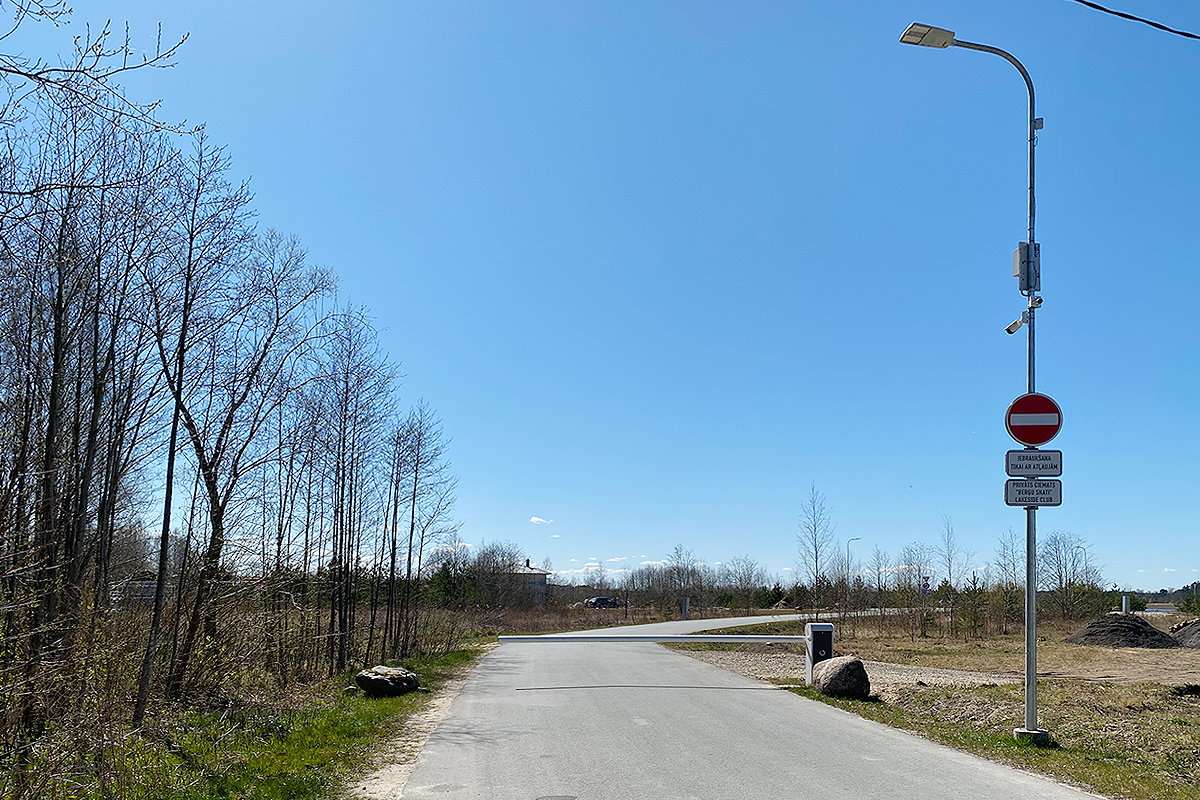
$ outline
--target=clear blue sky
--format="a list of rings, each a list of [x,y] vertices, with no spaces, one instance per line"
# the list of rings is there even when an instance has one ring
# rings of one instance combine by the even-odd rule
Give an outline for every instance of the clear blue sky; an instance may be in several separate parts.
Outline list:
[[[901,46],[898,35],[917,20],[1011,51],[1027,65],[1039,94],[1038,215],[1045,304],[1038,318],[1038,387],[1063,405],[1064,505],[1039,512],[1039,531],[1068,530],[1089,540],[1110,584],[1155,589],[1200,579],[1200,439],[1197,318],[1200,188],[1200,44],[1060,0],[965,2],[259,2],[78,2],[69,27],[28,29],[10,48],[62,52],[84,23],[112,19],[142,47],[190,33],[175,68],[131,79],[134,96],[164,99],[164,118],[206,123],[212,141],[227,144],[237,174],[251,178],[261,224],[301,236],[314,260],[338,272],[343,297],[373,309],[389,352],[403,364],[405,401],[425,398],[442,415],[460,485],[458,508],[467,541],[507,539],[565,571],[598,559],[611,569],[662,559],[680,542],[712,564],[746,552],[786,579],[795,566],[798,507],[811,482],[827,497],[842,545],[853,536],[855,556],[937,538],[945,514],[980,565],[992,557],[999,533],[1024,527],[1024,511],[1004,505],[1005,408],[1025,387],[1025,337],[1002,330],[1022,309],[1009,254],[1026,233],[1026,92],[1018,72],[995,55]],[[1200,33],[1200,5],[1111,0],[1119,8]]]

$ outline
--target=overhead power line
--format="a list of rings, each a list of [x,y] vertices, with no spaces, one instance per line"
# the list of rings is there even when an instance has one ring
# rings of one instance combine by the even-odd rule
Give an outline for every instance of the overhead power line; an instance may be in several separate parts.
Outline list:
[[[1084,0],[1073,0],[1076,2],[1093,9],[1125,19],[1145,24],[1157,29],[1170,33],[1192,39],[1200,40],[1200,35],[1180,30],[1174,29],[1160,23],[1123,12],[1107,8],[1098,4]]]

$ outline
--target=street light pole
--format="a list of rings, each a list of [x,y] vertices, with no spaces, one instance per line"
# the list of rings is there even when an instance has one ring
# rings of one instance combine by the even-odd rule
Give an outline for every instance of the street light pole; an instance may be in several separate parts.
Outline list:
[[[1035,312],[1042,304],[1042,299],[1037,293],[1040,289],[1040,260],[1035,235],[1035,160],[1036,132],[1042,128],[1042,119],[1036,116],[1034,87],[1029,73],[1017,58],[1002,49],[956,39],[952,31],[913,22],[900,38],[900,43],[944,49],[953,46],[997,55],[1009,62],[1018,70],[1025,82],[1028,92],[1028,240],[1017,249],[1026,251],[1020,254],[1021,294],[1027,298],[1027,307],[1021,318],[1005,329],[1011,334],[1016,332],[1023,323],[1028,325],[1027,358],[1027,393],[1035,393]],[[1036,506],[1027,506],[1026,511],[1025,651],[1025,725],[1013,731],[1016,738],[1041,742],[1048,740],[1048,732],[1037,727],[1036,646]]]
[[[847,589],[846,604],[847,610],[849,610],[850,602],[852,596],[851,583],[851,573],[852,572],[850,543],[859,540],[863,537],[853,537],[847,540],[847,556],[846,569],[847,573],[846,578]]]

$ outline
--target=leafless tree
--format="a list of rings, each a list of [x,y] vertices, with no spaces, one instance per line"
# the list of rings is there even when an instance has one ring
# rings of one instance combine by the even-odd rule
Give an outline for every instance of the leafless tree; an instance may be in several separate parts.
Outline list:
[[[949,515],[943,515],[942,530],[936,552],[945,570],[945,578],[944,587],[940,594],[948,609],[950,633],[954,635],[954,629],[958,591],[960,587],[962,565],[973,557],[972,553],[961,546]]]
[[[159,338],[160,365],[179,411],[204,488],[209,522],[209,540],[201,555],[188,624],[168,681],[168,693],[174,697],[180,694],[215,577],[219,575],[230,513],[240,496],[241,480],[275,455],[257,450],[263,430],[280,404],[286,402],[312,378],[309,359],[321,325],[313,316],[314,302],[332,289],[327,272],[308,268],[298,241],[270,232],[258,238],[248,258],[233,263],[218,294],[222,302],[214,308],[200,345],[206,350],[207,359],[178,372],[165,338]]]
[[[233,264],[247,257],[252,235],[248,223],[249,188],[228,183],[229,160],[220,150],[209,146],[201,134],[190,158],[175,160],[172,185],[173,203],[171,249],[166,257],[140,266],[152,314],[147,326],[153,335],[163,376],[171,387],[171,419],[167,447],[163,507],[159,541],[157,580],[151,625],[140,669],[138,693],[133,716],[134,727],[141,725],[149,695],[150,682],[159,644],[165,604],[178,437],[183,414],[198,389],[185,383],[184,375],[201,373],[192,364],[206,341],[212,341],[226,274]]]
[[[943,515],[942,527],[936,552],[945,570],[945,578],[953,586],[957,587],[961,579],[960,571],[964,562],[968,561],[973,557],[973,553],[962,546],[955,531],[951,518],[947,515]]]
[[[1080,535],[1065,531],[1056,530],[1041,539],[1038,544],[1038,568],[1039,588],[1046,592],[1055,611],[1065,620],[1094,610],[1095,603],[1086,603],[1084,598],[1100,593],[1101,574],[1098,566],[1092,563],[1087,542]]]
[[[1025,557],[1025,544],[1023,538],[1010,527],[997,541],[995,558],[993,563],[992,586],[989,595],[992,614],[1001,633],[1006,633],[1008,624],[1021,618],[1024,593]]]
[[[142,103],[129,99],[118,81],[125,73],[138,69],[170,67],[187,35],[164,47],[160,36],[153,53],[131,60],[134,48],[127,31],[119,41],[114,38],[110,22],[94,33],[89,26],[82,35],[75,38],[73,55],[54,65],[45,58],[11,52],[4,46],[23,25],[41,23],[58,26],[72,11],[63,0],[14,0],[8,4],[12,12],[12,22],[0,34],[0,83],[5,94],[0,101],[0,125],[10,126],[22,116],[25,103],[31,95],[40,95],[60,104],[78,107],[89,113],[136,128],[164,129],[169,128],[154,117],[160,103]],[[41,186],[43,190],[62,183]]]
[[[742,602],[747,614],[752,613],[755,593],[762,587],[766,579],[765,570],[752,558],[748,554],[732,558],[725,566],[725,574],[731,589]]]
[[[418,613],[415,591],[415,578],[419,576],[424,560],[427,545],[438,535],[450,535],[457,529],[450,521],[450,513],[453,508],[456,479],[451,475],[446,453],[448,444],[441,425],[433,410],[422,400],[412,410],[396,435],[395,450],[400,467],[392,472],[396,477],[395,495],[398,500],[403,495],[407,513],[408,530],[404,580],[401,586],[398,622],[398,637],[393,639],[401,657],[408,655],[414,647]]]
[[[801,574],[805,579],[812,596],[814,610],[819,609],[824,599],[820,590],[826,577],[826,568],[833,542],[834,524],[826,504],[826,498],[812,483],[808,494],[801,505],[797,538],[800,560]]]
[[[681,544],[677,544],[668,558],[666,568],[666,575],[672,593],[681,604],[684,598],[696,593],[698,589],[702,588],[702,578],[701,561],[694,552]]]
[[[873,581],[874,603],[879,613],[879,623],[882,631],[885,620],[885,599],[890,569],[890,563],[887,551],[876,544],[872,552],[869,567]]]
[[[129,497],[128,479],[142,456],[148,418],[153,417],[153,380],[147,380],[146,339],[137,320],[141,298],[136,268],[160,252],[162,174],[169,157],[161,138],[139,136],[119,125],[75,106],[47,107],[33,129],[40,132],[19,168],[32,180],[47,180],[57,188],[14,200],[19,212],[0,219],[0,259],[11,269],[0,278],[22,301],[3,307],[0,334],[11,345],[5,391],[5,408],[18,413],[13,430],[21,433],[0,459],[12,467],[0,505],[0,525],[11,564],[28,566],[27,578],[8,582],[14,598],[21,583],[34,594],[24,656],[32,677],[41,664],[69,663],[82,624],[85,584],[91,576],[95,608],[106,607],[115,540]],[[30,730],[38,713],[53,713],[56,692],[34,692],[22,715]]]
[[[903,547],[897,559],[896,572],[897,590],[908,613],[911,636],[926,636],[929,622],[932,585],[936,576],[933,568],[934,552],[927,544],[915,542]]]

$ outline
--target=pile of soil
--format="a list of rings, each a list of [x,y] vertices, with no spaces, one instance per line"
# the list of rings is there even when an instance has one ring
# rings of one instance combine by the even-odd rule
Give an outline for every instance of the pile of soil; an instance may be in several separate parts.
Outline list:
[[[1133,614],[1113,612],[1095,621],[1069,636],[1064,641],[1070,643],[1083,645],[1113,647],[1161,648],[1176,648],[1182,646],[1180,642],[1171,636],[1155,628],[1143,619]]]
[[[1183,646],[1196,648],[1200,648],[1200,620],[1194,620],[1180,626],[1172,626],[1172,634]]]

